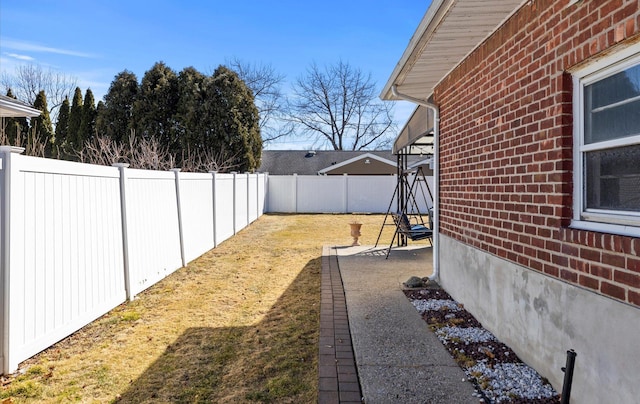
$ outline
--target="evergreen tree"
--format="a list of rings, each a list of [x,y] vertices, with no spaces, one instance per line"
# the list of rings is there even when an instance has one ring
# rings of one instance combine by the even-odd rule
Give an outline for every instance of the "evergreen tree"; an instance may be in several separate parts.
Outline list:
[[[82,119],[82,104],[83,106],[82,92],[80,88],[76,87],[70,110],[68,125],[67,144],[70,146],[71,150],[81,150],[83,141],[80,130]]]
[[[169,68],[162,62],[157,62],[150,70],[146,72],[141,82],[140,91],[134,105],[134,111],[136,135],[144,139],[155,137],[160,144],[168,148],[172,152],[179,150],[179,140],[176,134],[176,111],[178,102],[177,77],[174,71]]]
[[[207,93],[208,83],[212,79],[197,71],[194,67],[189,67],[182,70],[178,77],[179,99],[177,109],[177,134],[180,140],[181,149],[185,151],[200,153],[205,151],[208,140],[212,139],[214,135],[211,132],[211,126],[208,121],[210,117],[206,112],[211,100]]]
[[[34,108],[40,110],[41,114],[37,117],[31,118],[32,135],[28,141],[31,142],[37,142],[44,145],[45,156],[50,156],[51,154],[53,143],[53,129],[49,114],[45,92],[43,90],[38,93],[34,102]]]
[[[126,70],[116,75],[112,82],[108,91],[104,98],[104,109],[99,108],[97,120],[97,129],[98,133],[107,136],[116,141],[126,141],[133,126],[133,116],[134,104],[139,92],[139,87],[136,75]]]
[[[101,100],[97,102],[96,108],[95,131],[97,135],[104,135],[104,131],[103,129],[105,125],[103,120],[105,115],[105,111],[106,107],[104,102]]]
[[[236,73],[224,66],[219,66],[212,76],[211,85],[213,87],[209,93],[214,102],[210,112],[212,120],[212,132],[216,135],[217,147],[226,151],[233,160],[238,171],[254,171],[260,164],[262,149],[262,141],[259,126],[259,114],[254,102],[254,97],[249,89]]]
[[[82,108],[82,114],[80,128],[79,133],[81,134],[83,142],[94,137],[95,133],[96,121],[96,110],[94,97],[91,89],[87,89],[84,100]]]
[[[68,97],[65,98],[60,107],[58,114],[58,118],[55,129],[55,145],[59,150],[64,145],[67,140],[70,110],[70,105]]]
[[[15,146],[19,146],[18,142],[22,143],[23,140],[27,137],[29,126],[26,118],[22,117],[15,118],[4,118],[3,122],[5,126],[4,128],[6,137],[9,144]],[[6,95],[11,98],[16,99],[15,95],[12,92],[9,88]]]

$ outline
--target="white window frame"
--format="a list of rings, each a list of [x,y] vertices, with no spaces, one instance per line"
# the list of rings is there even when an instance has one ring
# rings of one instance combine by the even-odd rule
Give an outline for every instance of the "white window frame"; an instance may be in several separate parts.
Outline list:
[[[640,212],[612,211],[597,209],[586,209],[586,202],[584,197],[585,181],[584,158],[586,152],[610,148],[640,144],[640,135],[586,145],[584,143],[584,87],[640,63],[640,42],[614,53],[601,58],[578,70],[573,72],[573,115],[574,119],[573,132],[574,143],[573,150],[573,184],[573,216],[570,227],[574,228],[635,237],[640,237]]]

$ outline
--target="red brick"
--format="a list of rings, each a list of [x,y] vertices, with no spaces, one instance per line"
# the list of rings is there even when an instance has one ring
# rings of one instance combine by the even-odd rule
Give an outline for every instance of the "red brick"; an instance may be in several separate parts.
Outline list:
[[[544,267],[543,269],[546,274],[557,277],[559,276],[559,270],[557,267],[550,265],[544,265]]]
[[[616,270],[614,273],[614,281],[636,288],[640,288],[640,275],[635,274]]]
[[[624,255],[620,254],[614,254],[603,252],[602,253],[601,262],[604,264],[620,268],[625,268],[625,259]]]
[[[573,245],[565,243],[562,244],[561,253],[573,256],[578,256],[579,252],[579,248],[574,245]]]
[[[636,238],[633,240],[631,254],[636,256],[640,256],[640,237],[638,238]]]
[[[629,303],[633,304],[637,306],[640,306],[640,293],[633,291],[629,290],[628,293],[628,299]]]
[[[579,259],[573,258],[570,261],[570,267],[575,269],[580,272],[586,273],[590,273],[591,269],[591,264],[588,262]]]
[[[627,260],[626,269],[633,271],[637,273],[640,273],[640,259],[636,258],[628,257]]]
[[[596,262],[600,262],[601,258],[601,252],[597,250],[586,248],[581,248],[580,251],[580,258]]]
[[[560,277],[565,280],[572,282],[577,282],[578,276],[577,274],[571,271],[562,269],[561,271],[560,269]]]
[[[590,273],[595,276],[601,278],[611,280],[613,271],[609,268],[597,265],[590,265]]]
[[[603,281],[600,288],[601,292],[606,295],[616,298],[616,299],[625,300],[625,289],[619,286],[606,282]]]
[[[582,286],[592,289],[597,290],[599,290],[599,282],[597,279],[589,277],[584,275],[580,275],[579,277],[579,281],[578,283]]]
[[[569,263],[569,261],[568,257],[565,256],[555,255],[556,254],[552,255],[552,263],[556,265],[564,267],[568,267]]]

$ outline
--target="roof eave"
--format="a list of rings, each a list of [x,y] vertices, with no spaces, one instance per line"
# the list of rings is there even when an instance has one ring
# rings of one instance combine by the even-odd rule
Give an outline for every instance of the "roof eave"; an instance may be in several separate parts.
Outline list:
[[[41,111],[37,109],[31,107],[27,105],[16,100],[7,99],[3,97],[4,98],[0,98],[0,117],[36,117],[40,115]]]
[[[417,99],[427,99],[432,95],[437,84],[443,79],[528,0],[494,0],[490,1],[464,0],[434,0],[427,11],[399,61],[380,94],[382,100],[397,100],[401,99],[393,94],[392,87],[396,86],[401,93],[406,94]],[[455,42],[455,47],[449,44]]]
[[[438,18],[442,19],[443,13],[439,11],[449,7],[454,0],[433,0],[430,5],[417,28],[408,45],[382,90],[380,97],[383,100],[400,100],[392,92],[393,85],[397,85],[398,78],[404,75],[410,67],[408,64],[410,60],[414,61],[418,56],[418,45],[426,41],[426,34],[429,30],[433,31],[438,24]]]

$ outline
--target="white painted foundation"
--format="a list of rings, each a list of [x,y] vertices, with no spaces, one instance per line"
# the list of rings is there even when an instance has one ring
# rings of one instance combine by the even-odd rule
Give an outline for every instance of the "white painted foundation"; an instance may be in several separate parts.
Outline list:
[[[560,394],[565,374],[560,369],[565,366],[567,349],[573,349],[577,352],[571,397],[571,403],[636,403],[640,396],[640,309],[605,297],[526,268],[440,234],[440,283],[445,290],[500,340],[512,348],[520,358],[549,380]]]

